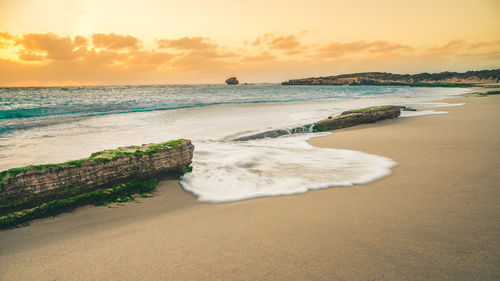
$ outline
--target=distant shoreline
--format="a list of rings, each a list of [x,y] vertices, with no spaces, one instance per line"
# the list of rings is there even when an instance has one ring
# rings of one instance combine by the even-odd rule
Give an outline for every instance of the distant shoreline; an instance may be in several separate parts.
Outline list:
[[[470,71],[461,73],[455,72],[428,73],[410,74],[397,74],[382,72],[370,72],[346,74],[323,77],[314,77],[298,79],[293,79],[280,83],[283,85],[360,85],[386,86],[406,86],[429,87],[469,87],[487,84],[497,84],[500,80],[500,69],[492,70]]]

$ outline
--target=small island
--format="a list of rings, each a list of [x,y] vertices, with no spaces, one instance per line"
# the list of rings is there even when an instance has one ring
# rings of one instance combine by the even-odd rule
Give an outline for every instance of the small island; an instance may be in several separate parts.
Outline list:
[[[228,85],[235,85],[239,84],[239,82],[236,77],[231,77],[227,79],[226,79],[225,83]]]

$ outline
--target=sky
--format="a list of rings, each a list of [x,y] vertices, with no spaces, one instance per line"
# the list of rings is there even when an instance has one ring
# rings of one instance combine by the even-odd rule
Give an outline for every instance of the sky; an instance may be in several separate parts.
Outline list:
[[[295,78],[335,75],[345,73],[376,71],[399,73],[409,73],[476,70],[500,68],[500,0],[424,0],[416,1],[394,0],[363,1],[359,0],[330,0],[288,1],[164,0],[119,1],[109,0],[0,0],[0,86],[105,85],[122,84],[221,83],[230,76],[237,76],[241,82],[253,83],[266,82],[279,82]]]

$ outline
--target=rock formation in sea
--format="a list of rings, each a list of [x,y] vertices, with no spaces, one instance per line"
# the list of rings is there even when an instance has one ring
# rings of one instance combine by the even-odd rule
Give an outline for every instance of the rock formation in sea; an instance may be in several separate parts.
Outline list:
[[[239,84],[239,82],[236,77],[232,77],[228,78],[225,82],[226,84],[231,85],[235,85]]]
[[[244,136],[234,139],[236,141],[246,141],[265,138],[276,138],[284,135],[288,135],[302,133],[317,132],[328,131],[352,126],[365,123],[373,123],[380,120],[399,117],[401,110],[415,110],[410,108],[397,106],[388,105],[386,106],[379,106],[353,110],[343,112],[341,115],[334,117],[331,116],[326,119],[317,122],[313,124],[309,124],[289,129],[277,129],[250,135]]]
[[[234,141],[245,141],[257,139],[268,138],[276,138],[285,135],[297,134],[302,133],[308,133],[312,132],[312,128],[313,124],[309,124],[305,125],[289,129],[277,129],[264,132],[246,136],[244,136],[234,139]]]
[[[354,110],[345,111],[341,115],[321,120],[316,123],[313,127],[313,132],[317,132],[328,131],[343,128],[349,127],[360,124],[369,123],[373,123],[379,121],[379,120],[395,118],[399,116],[401,111],[401,107],[397,106],[387,105],[389,106],[379,106]]]

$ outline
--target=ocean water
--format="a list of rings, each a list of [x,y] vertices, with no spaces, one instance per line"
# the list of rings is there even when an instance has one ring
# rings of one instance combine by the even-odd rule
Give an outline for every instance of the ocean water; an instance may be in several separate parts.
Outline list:
[[[293,127],[308,124],[349,109],[386,104],[405,105],[420,108],[435,107],[443,105],[432,101],[467,92],[467,89],[441,88],[420,88],[389,86],[284,86],[276,84],[232,85],[182,85],[37,88],[0,88],[0,170],[33,164],[52,163],[87,157],[93,152],[123,146],[159,142],[181,138],[191,139],[196,146],[193,161],[193,171],[182,178],[181,185],[187,190],[195,194],[201,201],[216,202],[238,200],[262,196],[299,193],[312,189],[366,183],[388,175],[395,162],[387,158],[355,151],[313,148],[305,141],[319,134],[306,134],[286,136],[280,138],[238,142],[233,140],[239,137],[269,130]],[[437,114],[442,113],[427,109],[425,114]],[[408,112],[403,116],[422,115]]]

